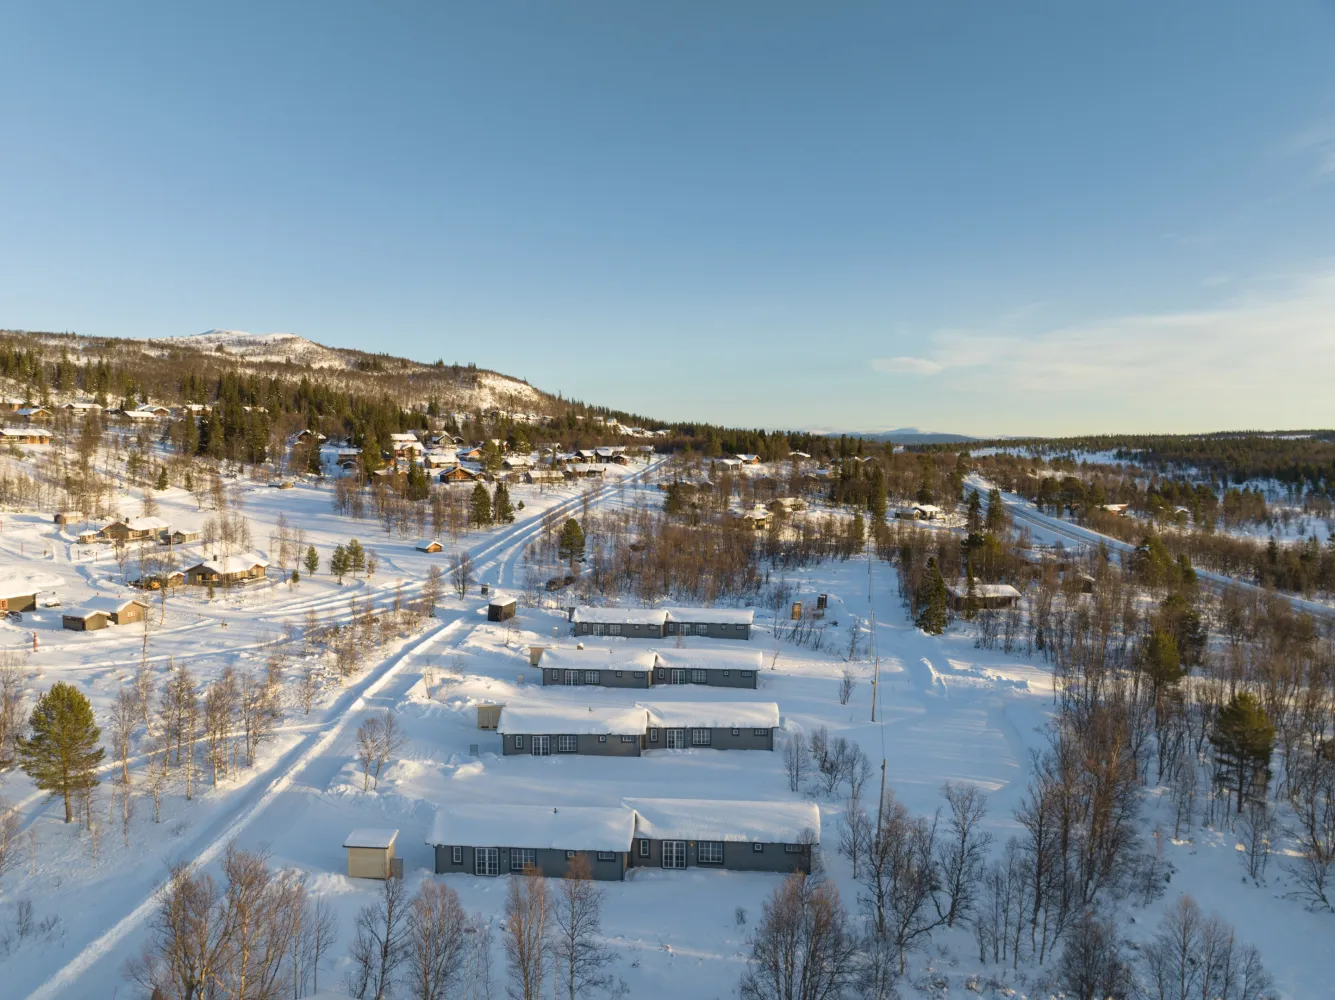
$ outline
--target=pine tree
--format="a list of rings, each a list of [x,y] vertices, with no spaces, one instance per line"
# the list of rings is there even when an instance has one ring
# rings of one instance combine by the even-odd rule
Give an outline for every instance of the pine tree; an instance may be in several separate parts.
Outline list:
[[[879,524],[885,521],[887,513],[887,493],[884,475],[879,466],[874,466],[871,474],[867,505],[868,511],[875,523]]]
[[[29,719],[30,736],[17,741],[20,764],[39,789],[63,798],[66,824],[73,819],[71,795],[90,790],[97,785],[96,770],[106,752],[98,746],[101,734],[87,698],[71,685],[59,681],[40,698]]]
[[[314,576],[318,571],[320,561],[317,551],[313,545],[308,548],[305,557],[305,565],[308,576]]]
[[[159,491],[166,490],[169,486],[168,474],[164,465],[160,469],[155,488]]]
[[[981,498],[976,491],[970,494],[967,512],[967,533],[972,534],[981,534],[983,526]]]
[[[947,592],[944,581],[934,558],[929,558],[927,565],[927,577],[922,586],[919,597],[920,611],[914,623],[927,634],[938,635],[944,632],[948,624]]]
[[[484,527],[492,525],[492,507],[490,494],[483,483],[479,482],[475,485],[471,500],[470,511],[470,521],[473,526]]]
[[[349,561],[346,549],[338,544],[329,558],[329,572],[336,577],[341,586],[344,577],[349,571]]]
[[[1215,755],[1221,782],[1227,790],[1237,792],[1237,811],[1241,813],[1245,799],[1254,798],[1258,790],[1263,802],[1268,784],[1275,734],[1275,729],[1254,695],[1246,691],[1237,693],[1219,713],[1210,739]]]
[[[1173,635],[1162,629],[1155,629],[1151,634],[1146,644],[1144,656],[1145,666],[1151,681],[1156,701],[1163,690],[1174,686],[1184,677],[1187,671],[1182,665],[1178,645]]]
[[[345,550],[348,570],[355,576],[360,574],[364,571],[366,563],[366,553],[360,542],[354,537],[348,543]]]
[[[685,509],[685,504],[682,494],[682,485],[675,479],[667,488],[663,510],[666,515],[677,515],[683,513]]]
[[[1002,532],[1005,524],[1005,515],[1000,491],[994,487],[989,493],[985,522],[986,532],[998,537]]]
[[[194,486],[193,477],[190,471],[185,472],[183,485],[185,490],[189,492],[193,492]]]
[[[558,553],[560,557],[573,562],[584,555],[586,539],[582,528],[576,519],[570,518],[564,523],[558,541]]]
[[[513,523],[515,519],[515,514],[505,482],[497,482],[492,501],[492,513],[494,521],[502,524]]]
[[[407,497],[410,501],[418,501],[425,500],[429,494],[429,479],[423,466],[415,462],[410,462],[408,470],[406,487]]]

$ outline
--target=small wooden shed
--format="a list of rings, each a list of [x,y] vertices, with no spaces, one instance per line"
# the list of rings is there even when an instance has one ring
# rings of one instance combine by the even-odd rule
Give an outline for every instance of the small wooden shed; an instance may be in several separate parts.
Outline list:
[[[489,621],[499,622],[509,620],[515,616],[517,605],[516,598],[498,593],[491,596],[489,601],[487,617]]]
[[[109,618],[107,613],[101,610],[75,609],[70,613],[62,615],[62,625],[65,630],[86,631],[105,629],[109,624]]]
[[[417,551],[433,554],[441,552],[443,547],[437,540],[424,540],[419,541],[416,546]]]
[[[478,729],[483,730],[497,730],[501,710],[503,706],[494,704],[478,704],[477,709]]]
[[[360,828],[352,831],[345,839],[344,846],[348,853],[348,877],[368,878],[386,880],[394,874],[395,845],[398,829]]]

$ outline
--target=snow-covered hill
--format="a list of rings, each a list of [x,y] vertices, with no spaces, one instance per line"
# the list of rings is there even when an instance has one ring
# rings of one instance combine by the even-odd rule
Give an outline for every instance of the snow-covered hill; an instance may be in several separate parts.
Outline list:
[[[258,334],[239,331],[214,329],[192,336],[169,338],[153,342],[176,347],[224,353],[256,362],[290,363],[322,368],[351,368],[355,366],[351,358],[293,333],[272,333]]]

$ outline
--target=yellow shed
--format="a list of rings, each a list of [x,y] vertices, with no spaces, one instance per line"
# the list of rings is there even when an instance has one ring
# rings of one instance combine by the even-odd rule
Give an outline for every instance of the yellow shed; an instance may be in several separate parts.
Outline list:
[[[493,704],[478,704],[477,709],[478,728],[484,730],[495,730],[498,725],[502,706]]]
[[[398,829],[366,829],[354,829],[345,839],[344,847],[348,850],[348,876],[353,877],[381,879],[389,879],[393,873],[395,854],[395,845]]]

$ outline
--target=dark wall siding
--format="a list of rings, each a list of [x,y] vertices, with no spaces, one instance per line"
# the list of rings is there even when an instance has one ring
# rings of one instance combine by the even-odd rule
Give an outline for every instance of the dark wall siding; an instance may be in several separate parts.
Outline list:
[[[600,678],[599,685],[592,686],[647,689],[650,685],[650,670],[609,670],[603,669],[598,671]],[[544,686],[564,686],[564,668],[545,668],[542,672]],[[582,680],[580,684],[570,686],[584,686]]]
[[[609,734],[603,742],[598,735],[587,735],[581,734],[576,737],[577,755],[613,756],[622,757],[641,755],[641,740],[639,734],[625,734],[634,736],[633,742],[623,742],[619,734]],[[514,734],[503,734],[503,755],[510,756],[531,755],[533,734],[517,734],[524,736],[523,748],[516,748],[514,744]],[[551,734],[551,756],[567,756],[557,751],[557,734]]]
[[[686,730],[686,749],[745,750],[773,750],[773,729],[767,730],[764,736],[754,734],[753,729],[748,727],[739,727],[738,735],[734,735],[731,728],[711,728],[711,742],[709,746],[692,747],[689,726]],[[666,729],[650,727],[646,740],[647,748],[652,750],[667,749]],[[657,732],[657,739],[653,738]]]
[[[629,855],[625,852],[616,852],[613,860],[599,860],[597,851],[580,851],[575,853],[587,859],[594,880],[614,881],[622,880],[629,863]],[[475,874],[475,850],[473,846],[463,846],[461,853],[462,863],[453,864],[453,845],[435,845],[435,870],[437,874],[463,873],[471,875]],[[535,853],[535,865],[544,876],[559,878],[567,874],[570,861],[565,850],[537,849]],[[510,874],[510,847],[499,847],[500,875]]]
[[[757,685],[757,671],[732,669],[725,670],[717,668],[704,668],[707,676],[705,686],[755,689]],[[654,684],[673,686],[671,682],[671,668],[656,667],[654,671]],[[691,677],[691,668],[685,668],[687,677]],[[696,683],[687,679],[686,684]]]
[[[692,868],[713,869],[719,868],[738,871],[775,872],[810,871],[812,846],[803,844],[801,852],[789,853],[781,843],[764,843],[761,851],[757,853],[749,842],[723,842],[723,864],[698,864],[697,841],[687,840],[687,866]],[[649,852],[647,857],[641,856],[641,843],[644,838],[637,837],[632,844],[630,863],[632,867],[647,867],[662,868],[662,840],[648,838]]]

